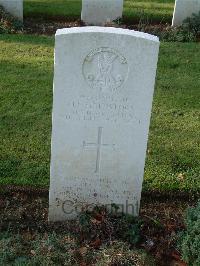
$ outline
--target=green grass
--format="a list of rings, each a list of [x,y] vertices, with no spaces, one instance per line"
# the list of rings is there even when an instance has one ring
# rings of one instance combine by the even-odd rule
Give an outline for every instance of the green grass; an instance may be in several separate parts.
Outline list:
[[[167,23],[165,22],[171,23],[172,19],[173,12],[174,6],[174,1],[172,0],[125,0],[124,5],[123,19],[126,21],[128,20],[130,22],[134,21],[139,22],[137,21],[148,23],[157,22]]]
[[[69,19],[77,19],[80,17],[81,13],[81,0],[25,0],[24,3],[24,13],[25,17],[42,17],[44,18],[61,17],[61,18],[65,17]]]
[[[155,22],[163,22],[163,23],[167,22],[171,23],[174,4],[174,0],[124,0],[124,11],[123,16],[125,21],[127,20],[131,22],[139,21],[140,19],[144,21]],[[64,18],[69,20],[73,19],[80,19],[81,11],[81,0],[24,0],[24,13],[25,17],[41,17],[46,19],[56,17]]]
[[[0,35],[0,60],[1,64],[0,71],[0,158],[0,184],[19,184],[41,186],[49,184],[50,140],[51,132],[51,119],[53,72],[53,53],[54,41],[53,37],[18,35]],[[146,164],[144,189],[181,190],[195,191],[200,189],[200,134],[200,91],[199,66],[200,51],[198,43],[162,43],[159,58],[158,71],[149,140],[148,151]]]
[[[200,134],[200,92],[199,65],[200,67],[199,59],[200,57],[199,44],[193,43],[162,43],[161,47],[159,59],[157,78],[152,117],[149,140],[149,154],[147,158],[145,177],[146,177],[145,188],[156,189],[154,188],[170,190],[172,189],[191,190],[200,190]]]
[[[49,159],[51,120],[52,84],[53,60],[53,38],[43,38],[18,35],[20,36],[7,36],[9,37],[0,36],[1,41],[1,45],[0,59],[1,63],[0,74],[0,100],[1,104],[0,109],[1,118],[0,123],[0,129],[2,142],[1,143],[0,161],[1,183],[14,183],[23,184],[27,183],[38,184],[47,184],[49,173]]]

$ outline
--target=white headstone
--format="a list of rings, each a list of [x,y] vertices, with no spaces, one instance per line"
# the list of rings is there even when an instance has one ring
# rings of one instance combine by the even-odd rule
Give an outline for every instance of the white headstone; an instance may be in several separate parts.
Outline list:
[[[122,17],[123,7],[123,0],[82,0],[82,8],[81,19],[88,25],[97,25],[101,26],[106,24],[107,22],[111,22],[117,19]]]
[[[23,20],[23,0],[0,0],[0,5],[4,7],[5,10],[15,17],[21,20],[22,22]]]
[[[108,207],[112,204],[118,205],[122,211],[137,215],[139,210],[144,168],[150,118],[159,46],[159,41],[157,37],[140,32],[114,28],[92,27],[76,28],[58,30],[56,34],[55,47],[55,64],[53,106],[53,117],[51,163],[50,200],[49,221],[55,221],[69,219],[76,217],[81,207],[86,207],[102,204]]]
[[[180,26],[186,18],[191,17],[193,13],[198,14],[200,10],[200,0],[176,0],[174,10],[173,18],[172,22],[172,26]]]

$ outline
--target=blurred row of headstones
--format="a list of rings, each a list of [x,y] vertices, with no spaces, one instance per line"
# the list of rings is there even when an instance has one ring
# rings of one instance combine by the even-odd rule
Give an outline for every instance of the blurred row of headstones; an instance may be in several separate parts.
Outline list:
[[[98,25],[102,26],[113,21],[121,18],[123,11],[123,4],[124,0],[82,0],[82,6],[81,19],[88,25]],[[190,16],[194,13],[198,13],[200,10],[200,0],[176,0],[175,3],[173,18],[172,22],[172,26],[180,26],[185,19]],[[16,17],[23,21],[23,0],[0,0],[0,5],[2,5],[5,9],[7,11]]]

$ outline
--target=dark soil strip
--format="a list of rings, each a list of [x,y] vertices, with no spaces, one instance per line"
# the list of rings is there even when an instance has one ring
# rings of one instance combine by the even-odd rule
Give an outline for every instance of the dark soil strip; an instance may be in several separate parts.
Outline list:
[[[74,27],[81,27],[86,25],[80,20],[70,20],[72,21],[62,19],[58,20],[58,19],[50,21],[39,19],[38,19],[29,18],[24,20],[24,33],[30,34],[49,35],[54,35],[57,29],[67,28]],[[124,23],[119,24],[115,23],[109,23],[105,26],[116,27],[118,27],[126,29],[142,31],[144,31],[148,33],[155,34],[158,32],[163,32],[170,29],[171,28],[170,24],[154,24],[142,25],[135,22],[129,23],[124,22],[126,23]]]
[[[138,247],[144,249],[155,257],[159,265],[171,265],[172,261],[178,259],[180,262],[180,254],[176,251],[175,237],[179,231],[184,229],[184,210],[190,205],[194,205],[196,201],[195,200],[187,201],[187,196],[183,195],[181,196],[184,198],[163,200],[162,196],[158,201],[156,198],[157,193],[149,194],[147,192],[143,194],[143,198],[141,204],[140,217],[143,221],[140,234],[141,236],[141,240]],[[15,233],[20,232],[23,234],[27,232],[34,232],[43,233],[55,231],[57,234],[65,232],[73,232],[79,236],[77,233],[78,223],[67,221],[69,222],[48,223],[48,189],[38,189],[30,187],[5,186],[1,188],[0,197],[0,231],[5,231],[9,229]],[[110,240],[106,238],[102,228],[102,238],[104,243]],[[115,240],[115,235],[111,235]],[[94,227],[94,233],[96,231]]]
[[[179,191],[178,190],[174,191],[168,191],[153,190],[149,191],[146,191],[142,192],[142,202],[155,202],[153,201],[160,202],[164,202],[168,201],[169,202],[180,201],[190,203],[188,202],[193,202],[197,201],[200,197],[200,191],[193,192]],[[49,187],[41,187],[39,188],[31,186],[27,186],[7,185],[1,185],[0,188],[0,194],[8,195],[14,193],[26,193],[27,195],[40,196],[48,197],[49,191]]]

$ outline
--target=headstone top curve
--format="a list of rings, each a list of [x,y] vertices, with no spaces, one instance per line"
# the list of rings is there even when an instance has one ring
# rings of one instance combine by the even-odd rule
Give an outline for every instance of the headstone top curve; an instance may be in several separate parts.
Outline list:
[[[157,36],[146,33],[133,30],[124,29],[120,28],[110,27],[90,26],[85,26],[87,27],[77,27],[58,29],[56,32],[56,36],[64,35],[66,34],[85,33],[109,33],[125,35],[129,35],[135,37],[144,39],[152,41],[157,42],[159,43],[159,39]]]

